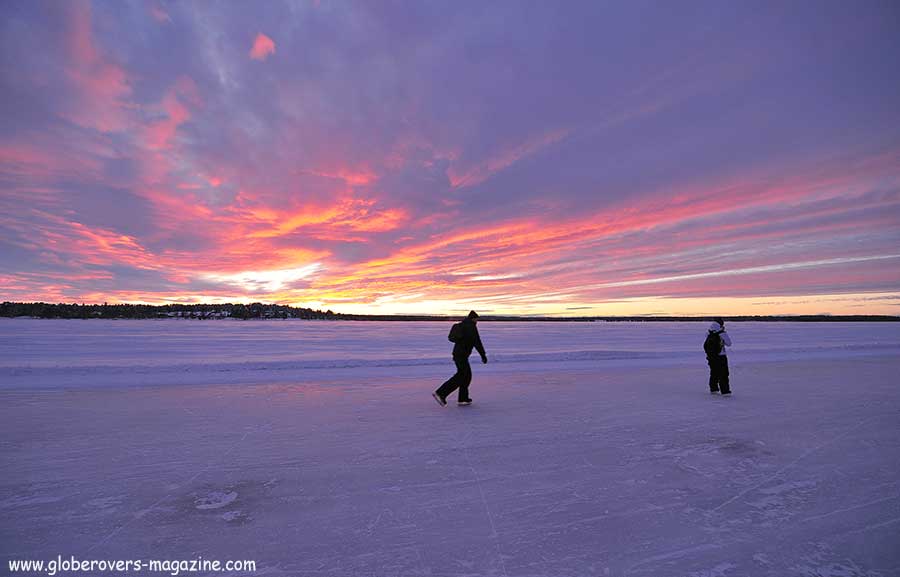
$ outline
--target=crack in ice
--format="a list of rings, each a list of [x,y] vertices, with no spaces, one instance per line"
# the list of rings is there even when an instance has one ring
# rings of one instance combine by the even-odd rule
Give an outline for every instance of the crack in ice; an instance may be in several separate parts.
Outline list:
[[[713,513],[719,510],[744,496],[750,492],[759,488],[777,477],[785,471],[791,468],[808,456],[840,440],[856,430],[867,424],[876,418],[874,417],[862,421],[840,434],[828,440],[805,452],[796,459],[778,470],[770,476],[725,501],[708,512]]]
[[[469,432],[464,443],[464,454],[477,486],[489,520],[498,556],[504,576],[508,576],[500,547],[499,538],[482,486],[477,473],[471,461],[469,454],[469,444],[471,436],[471,432]]]

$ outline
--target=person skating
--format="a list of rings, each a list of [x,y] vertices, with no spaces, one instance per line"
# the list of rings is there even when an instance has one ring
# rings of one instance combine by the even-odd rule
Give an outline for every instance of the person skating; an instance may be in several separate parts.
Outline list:
[[[726,348],[733,344],[724,327],[724,320],[717,317],[709,327],[704,347],[710,369],[709,386],[711,394],[720,393],[727,396],[731,394],[729,378],[729,372]]]
[[[463,321],[453,326],[449,338],[454,344],[452,357],[457,369],[456,373],[431,394],[440,405],[445,406],[447,397],[455,390],[459,389],[458,400],[459,405],[470,405],[472,401],[468,390],[472,377],[472,371],[468,359],[473,349],[478,350],[483,364],[488,362],[486,354],[478,332],[477,325],[478,314],[472,310]]]

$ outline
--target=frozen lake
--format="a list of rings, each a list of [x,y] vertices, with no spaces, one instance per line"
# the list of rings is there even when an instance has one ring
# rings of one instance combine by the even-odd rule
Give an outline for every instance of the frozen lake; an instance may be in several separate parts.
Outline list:
[[[900,567],[900,323],[730,323],[733,399],[708,395],[702,345],[706,323],[480,323],[491,364],[474,363],[473,406],[440,408],[428,394],[452,372],[446,323],[359,323],[284,321],[59,321],[0,319],[0,435],[4,474],[0,480],[0,561],[54,558],[58,555],[89,559],[253,559],[259,575],[335,576],[748,576],[895,576]]]
[[[451,345],[447,340],[448,322],[401,322],[177,320],[56,320],[0,319],[0,369],[4,386],[48,387],[91,385],[269,383],[282,380],[296,382],[374,374],[433,377],[444,374],[449,366]],[[479,326],[492,363],[479,369],[489,372],[565,370],[581,367],[705,366],[702,343],[708,323],[649,322],[645,323],[483,323]],[[770,323],[753,322],[729,324],[729,332],[738,340],[730,356],[732,364],[743,362],[883,355],[900,353],[900,323]]]

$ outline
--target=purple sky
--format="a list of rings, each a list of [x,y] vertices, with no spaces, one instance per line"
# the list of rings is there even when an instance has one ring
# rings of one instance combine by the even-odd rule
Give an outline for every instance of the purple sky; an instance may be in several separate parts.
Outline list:
[[[469,310],[529,314],[641,314],[900,313],[900,5],[896,2],[322,2],[4,2],[0,41],[3,110],[0,127],[0,299],[93,302],[282,302],[346,312],[453,313]]]

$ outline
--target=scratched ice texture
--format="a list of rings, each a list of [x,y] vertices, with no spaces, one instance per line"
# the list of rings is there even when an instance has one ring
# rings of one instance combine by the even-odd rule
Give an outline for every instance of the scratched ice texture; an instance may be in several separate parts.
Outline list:
[[[480,323],[491,363],[473,362],[472,407],[438,406],[429,393],[452,372],[446,323],[356,323],[300,321],[64,321],[0,318],[0,562],[21,559],[248,559],[257,561],[256,575],[359,577],[380,576],[715,576],[892,577],[900,574],[900,331],[898,323],[731,323],[733,398],[709,395],[702,346],[706,323]]]

